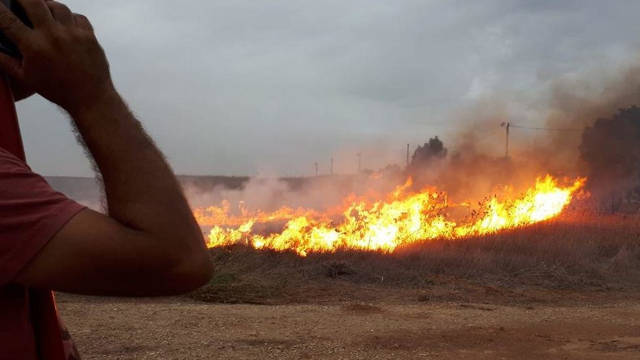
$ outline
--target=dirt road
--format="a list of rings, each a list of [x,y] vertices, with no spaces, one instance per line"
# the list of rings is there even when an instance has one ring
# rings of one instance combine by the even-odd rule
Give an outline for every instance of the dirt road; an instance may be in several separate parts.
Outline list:
[[[632,301],[590,306],[518,305],[511,306],[461,303],[372,304],[300,305],[265,306],[247,305],[212,305],[181,299],[143,300],[93,299],[80,297],[58,296],[61,312],[85,359],[376,359],[640,359],[640,304]]]

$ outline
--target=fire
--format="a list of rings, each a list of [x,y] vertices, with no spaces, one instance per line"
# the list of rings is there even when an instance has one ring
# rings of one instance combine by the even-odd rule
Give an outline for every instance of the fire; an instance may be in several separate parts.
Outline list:
[[[260,212],[252,213],[241,206],[241,216],[229,216],[229,203],[224,203],[221,208],[196,209],[195,214],[200,225],[213,226],[208,237],[208,247],[215,247],[244,243],[257,249],[271,249],[281,251],[293,251],[302,256],[315,252],[333,252],[340,249],[366,250],[391,252],[403,245],[440,238],[452,239],[489,234],[502,230],[516,228],[544,221],[558,216],[571,202],[577,191],[583,187],[586,179],[580,178],[565,186],[560,185],[560,181],[548,175],[537,179],[535,185],[513,199],[501,199],[496,196],[489,197],[463,219],[456,219],[447,212],[456,207],[471,208],[468,203],[452,204],[446,194],[430,188],[419,192],[410,192],[411,180],[388,194],[385,200],[373,201],[363,198],[350,197],[343,206],[321,213],[312,210],[283,208],[271,213]],[[281,231],[269,234],[264,234],[254,230],[257,224],[280,222],[285,223]]]

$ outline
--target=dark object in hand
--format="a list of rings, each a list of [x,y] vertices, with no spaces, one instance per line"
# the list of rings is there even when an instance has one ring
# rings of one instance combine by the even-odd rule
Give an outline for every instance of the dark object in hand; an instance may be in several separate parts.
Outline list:
[[[25,24],[30,27],[34,27],[28,18],[24,10],[17,0],[0,0],[4,6],[10,9],[14,15],[15,15]],[[12,42],[0,31],[0,52],[4,53],[17,58],[22,57],[16,45]]]

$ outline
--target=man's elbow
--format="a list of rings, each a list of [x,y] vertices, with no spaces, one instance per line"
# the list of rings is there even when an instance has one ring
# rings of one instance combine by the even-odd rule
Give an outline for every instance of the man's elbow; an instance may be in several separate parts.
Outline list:
[[[164,254],[158,264],[161,269],[158,280],[161,280],[155,283],[160,285],[157,291],[157,295],[177,295],[187,293],[195,290],[208,283],[212,277],[213,271],[213,265],[208,250],[202,245],[203,239],[199,236],[190,241],[183,238],[182,244],[187,245],[176,247],[174,246],[165,248],[163,252]],[[176,244],[176,241],[172,239],[171,241],[165,241],[165,243]]]
[[[193,291],[207,284],[211,279],[213,275],[214,269],[209,252],[205,249],[203,259],[199,263],[192,271],[190,275],[190,282],[191,286],[187,289],[187,292]]]
[[[203,250],[195,254],[190,254],[184,257],[183,260],[177,267],[173,269],[171,277],[177,280],[173,282],[176,285],[171,290],[177,294],[186,293],[196,290],[209,282],[213,274],[213,265],[207,251]]]

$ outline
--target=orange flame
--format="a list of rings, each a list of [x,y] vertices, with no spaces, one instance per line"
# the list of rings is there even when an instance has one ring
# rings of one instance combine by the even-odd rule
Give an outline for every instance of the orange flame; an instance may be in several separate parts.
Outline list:
[[[535,185],[514,200],[500,200],[495,195],[480,204],[480,208],[461,221],[455,221],[446,212],[457,205],[450,204],[445,193],[430,189],[415,193],[410,193],[411,179],[388,195],[386,201],[371,201],[349,197],[351,203],[344,206],[322,214],[312,210],[283,208],[272,213],[242,211],[240,216],[229,216],[229,203],[224,203],[222,208],[212,207],[204,210],[200,209],[195,211],[196,218],[201,225],[213,226],[208,237],[208,247],[215,247],[244,243],[257,249],[271,249],[281,251],[291,250],[302,256],[315,252],[333,252],[340,249],[370,250],[392,252],[400,246],[422,241],[441,238],[453,239],[494,233],[504,229],[516,228],[540,222],[556,217],[570,204],[574,194],[583,187],[586,179],[580,178],[567,186],[561,186],[556,178],[548,175],[537,179]],[[254,225],[267,222],[286,221],[284,228],[279,232],[266,235],[254,232]],[[336,225],[332,220],[337,216],[341,217]],[[456,206],[469,206],[465,203]]]

